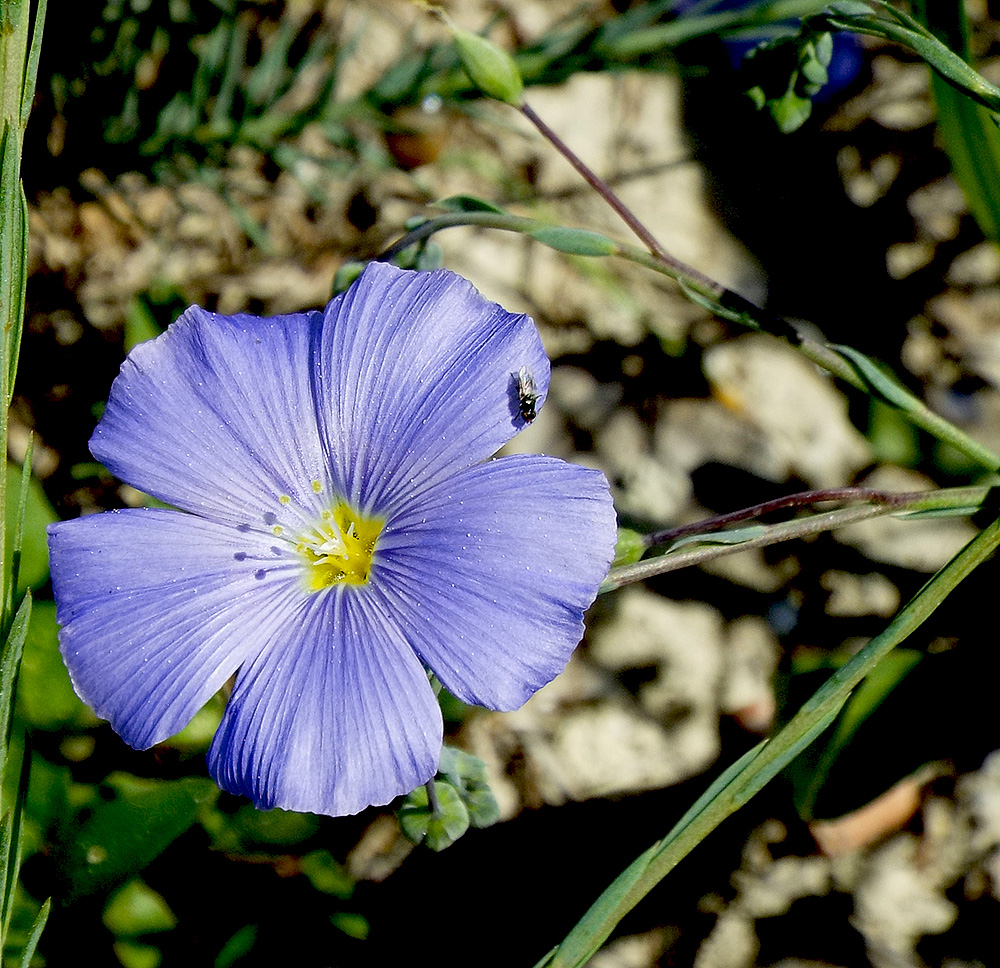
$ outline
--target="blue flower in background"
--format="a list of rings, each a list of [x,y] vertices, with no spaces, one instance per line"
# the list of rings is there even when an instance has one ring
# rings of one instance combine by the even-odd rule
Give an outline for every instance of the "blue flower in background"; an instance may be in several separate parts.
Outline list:
[[[133,350],[116,379],[90,449],[115,475],[180,510],[132,509],[90,516],[50,526],[51,567],[64,657],[77,691],[132,746],[145,749],[177,732],[235,674],[235,685],[208,755],[209,769],[221,788],[250,797],[259,806],[341,815],[384,803],[430,779],[438,767],[443,723],[426,668],[460,699],[494,709],[514,709],[561,671],[583,633],[583,618],[612,559],[616,521],[606,482],[600,473],[534,454],[488,459],[524,426],[517,374],[530,372],[539,403],[548,391],[549,366],[532,320],[485,301],[468,282],[447,271],[412,272],[374,263],[327,310],[268,318],[217,315],[192,307],[160,337]]]

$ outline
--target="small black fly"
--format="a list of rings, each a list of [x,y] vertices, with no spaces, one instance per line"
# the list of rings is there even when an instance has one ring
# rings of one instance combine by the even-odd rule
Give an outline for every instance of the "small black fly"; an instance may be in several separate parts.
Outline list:
[[[539,397],[533,375],[527,366],[521,366],[518,373],[514,376],[518,398],[520,413],[526,423],[530,423],[537,417],[537,402]]]

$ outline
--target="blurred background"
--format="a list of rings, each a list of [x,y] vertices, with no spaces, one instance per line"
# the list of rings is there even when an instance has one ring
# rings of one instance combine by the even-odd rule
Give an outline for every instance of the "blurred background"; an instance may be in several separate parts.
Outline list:
[[[18,928],[50,894],[56,903],[35,963],[119,965],[380,965],[415,959],[530,966],[561,939],[602,889],[681,815],[716,774],[782,720],[976,532],[967,519],[873,520],[803,543],[736,555],[602,597],[591,612],[587,639],[565,673],[514,714],[492,714],[445,699],[448,740],[485,760],[503,820],[436,854],[405,840],[390,809],[337,819],[256,810],[208,781],[203,760],[222,707],[215,699],[181,735],[147,752],[133,752],[75,698],[59,658],[43,536],[46,522],[148,501],[113,478],[90,456],[86,445],[125,353],[194,303],[216,311],[273,314],[325,305],[343,262],[378,256],[439,198],[468,193],[532,216],[627,238],[626,230],[519,114],[472,91],[437,20],[402,0],[109,0],[50,6],[23,167],[32,231],[28,309],[10,433],[11,461],[20,463],[32,432],[37,486],[29,500],[23,580],[37,596],[19,687],[32,764]],[[592,0],[466,0],[445,5],[464,28],[484,31],[518,57],[533,108],[613,186],[673,254],[753,300],[889,363],[911,389],[986,445],[1000,448],[1000,253],[972,215],[941,142],[926,66],[901,48],[839,35],[828,84],[801,129],[786,135],[748,99],[740,45],[714,31],[690,30],[653,49],[634,41],[645,29],[714,12],[720,5]],[[994,965],[1000,892],[1000,757],[990,612],[996,573],[989,565],[974,574],[880,672],[851,741],[833,754],[810,753],[706,841],[629,916],[594,968]],[[862,484],[903,491],[975,481],[976,468],[862,395],[851,396],[785,344],[709,316],[668,281],[631,264],[563,255],[514,234],[456,227],[434,237],[444,265],[470,278],[485,295],[535,318],[554,366],[547,405],[511,449],[548,453],[604,470],[623,524],[643,531],[673,526],[806,489]],[[997,10],[980,0],[967,4],[972,56],[988,78],[1000,78]]]

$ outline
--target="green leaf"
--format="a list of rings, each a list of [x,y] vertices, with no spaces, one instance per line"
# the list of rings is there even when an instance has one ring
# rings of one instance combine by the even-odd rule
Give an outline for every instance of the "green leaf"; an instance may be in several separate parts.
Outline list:
[[[350,286],[362,273],[367,263],[360,261],[351,260],[344,263],[339,267],[335,274],[332,287],[332,293],[337,294],[346,291]]]
[[[345,867],[337,861],[329,851],[322,849],[307,853],[301,860],[301,869],[316,890],[343,899],[349,899],[354,891],[355,883]]]
[[[248,924],[233,934],[223,947],[214,962],[213,968],[229,968],[250,952],[256,943],[258,929],[255,924]]]
[[[477,828],[484,828],[498,822],[500,818],[499,805],[489,786],[485,763],[479,758],[460,749],[446,746],[442,748],[439,775],[456,789],[468,812],[471,825]]]
[[[359,940],[366,940],[370,932],[370,926],[368,920],[360,914],[347,912],[338,912],[331,916],[331,923],[340,931],[350,937]]]
[[[882,17],[868,13],[856,16],[836,14],[824,18],[827,24],[836,28],[867,34],[900,43],[917,53],[943,80],[977,102],[995,112],[1000,111],[1000,89],[986,80],[957,54],[910,16],[880,0],[871,0],[886,16]]]
[[[238,810],[232,822],[238,834],[240,844],[249,849],[265,847],[290,847],[301,843],[317,833],[319,822],[316,816],[277,808],[272,810],[261,811],[248,804],[244,804]]]
[[[995,241],[1000,241],[1000,198],[996,189],[1000,181],[1000,134],[993,113],[972,100],[937,74],[931,73],[932,91],[937,107],[937,125],[954,174],[968,201],[970,209],[984,234]],[[938,34],[944,37],[958,53],[966,57],[964,8],[962,4],[925,4],[923,13],[915,3],[915,12]]]
[[[128,940],[118,940],[113,945],[113,951],[122,968],[159,968],[162,961],[162,954],[159,949],[151,945],[142,944]]]
[[[134,298],[130,300],[126,314],[124,330],[124,348],[126,353],[130,352],[135,346],[159,336],[163,331],[156,321],[148,306],[140,298]]]
[[[617,567],[633,563],[640,560],[647,549],[647,545],[645,536],[631,529],[619,527],[618,532],[614,558],[611,567]]]
[[[670,544],[669,550],[673,551],[681,547],[689,545],[737,545],[763,536],[769,533],[769,526],[761,524],[751,524],[743,527],[685,536],[676,540]]]
[[[923,658],[922,653],[912,649],[900,648],[885,656],[853,693],[842,709],[831,732],[817,758],[805,787],[797,798],[800,812],[805,819],[812,819],[814,807],[835,762],[848,746],[863,724],[874,714],[889,695]],[[886,787],[897,778],[886,777]]]
[[[885,365],[848,346],[831,344],[831,348],[846,357],[866,386],[879,399],[895,407],[905,410],[912,409],[921,403],[906,387],[904,387]]]
[[[35,588],[47,582],[49,571],[46,526],[59,520],[39,482],[31,478],[25,498],[25,514],[19,571],[18,594],[28,588]],[[19,493],[21,472],[18,466],[8,463],[6,469],[8,498],[5,516],[6,540],[8,549],[13,546],[18,527],[18,501],[10,499]],[[9,578],[10,562],[5,562],[4,581]]]
[[[488,201],[478,197],[466,194],[460,194],[443,198],[433,203],[433,207],[451,212],[490,212],[502,215],[507,213],[503,209]]]
[[[133,938],[148,933],[156,933],[170,930],[176,926],[177,919],[162,896],[139,879],[135,878],[113,893],[102,915],[103,924],[117,937]]]
[[[51,601],[39,601],[34,603],[25,641],[18,687],[19,712],[31,726],[51,730],[70,725],[80,725],[93,720],[93,715],[77,696],[73,688],[58,649],[58,629],[55,603]]]
[[[2,643],[2,653],[0,653],[0,782],[5,776],[6,760],[11,734],[15,690],[32,608],[32,600],[30,594],[26,594],[14,617],[6,641]]]
[[[164,781],[141,779],[123,773],[110,775],[105,789],[110,798],[98,800],[82,813],[77,823],[70,825],[69,833],[62,845],[63,856],[61,864],[67,883],[67,899],[106,890],[138,873],[178,837],[193,825],[202,806],[213,801],[218,794],[217,788],[209,780],[192,778],[174,781]]]
[[[561,252],[582,256],[599,257],[614,255],[618,250],[617,244],[607,237],[593,231],[560,226],[548,226],[542,225],[526,229],[525,234],[537,241]]]
[[[424,841],[431,850],[440,851],[451,845],[468,830],[470,823],[469,813],[456,788],[447,782],[435,781],[433,785],[438,804],[436,812],[430,808],[426,786],[419,787],[406,797],[399,811],[400,826],[406,836],[416,843]]]
[[[41,935],[47,921],[51,907],[51,898],[48,898],[42,905],[32,924],[19,964],[19,968],[29,968],[31,963]]]

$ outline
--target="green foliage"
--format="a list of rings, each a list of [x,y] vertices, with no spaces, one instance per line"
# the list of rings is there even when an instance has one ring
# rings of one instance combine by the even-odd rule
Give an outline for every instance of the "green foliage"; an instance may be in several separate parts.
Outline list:
[[[427,786],[419,787],[406,797],[399,811],[399,824],[405,835],[416,843],[425,842],[431,850],[440,851],[451,845],[468,830],[470,823],[469,813],[457,789],[448,782],[434,781],[433,788],[436,800],[436,807],[430,803]]]
[[[647,548],[647,543],[643,534],[627,528],[619,527],[614,559],[611,567],[618,567],[636,562],[641,559]]]
[[[344,867],[326,849],[312,851],[304,856],[301,861],[301,869],[316,890],[343,899],[351,898],[354,890],[354,882]]]
[[[472,826],[479,828],[490,826],[500,819],[498,804],[489,786],[485,764],[478,757],[456,748],[443,746],[439,770],[439,775],[457,791],[468,812],[469,820]]]
[[[526,234],[534,240],[558,251],[579,256],[602,257],[616,254],[619,248],[612,240],[596,232],[564,226],[554,226],[541,225],[529,229]]]
[[[781,131],[787,133],[797,130],[810,116],[812,109],[812,99],[827,82],[829,66],[833,50],[833,40],[830,32],[815,32],[806,28],[795,37],[782,37],[761,44],[746,56],[745,67],[756,82],[747,92],[758,109],[767,109]]]
[[[945,44],[915,18],[882,0],[871,0],[870,6],[852,2],[832,3],[825,14],[816,18],[813,24],[875,36],[902,44],[915,52],[947,83],[970,98],[994,112],[1000,111],[1000,89],[974,70],[960,55]],[[871,6],[877,11],[873,15]]]
[[[93,715],[75,694],[59,652],[55,602],[39,601],[34,603],[26,638],[18,688],[19,709],[23,718],[36,729],[53,730],[69,726],[79,727],[94,722]]]
[[[76,815],[62,834],[60,868],[66,883],[65,897],[69,899],[105,891],[139,872],[196,822],[200,811],[218,796],[218,789],[210,780],[193,778],[174,781],[146,780],[122,773],[109,776],[107,782]]]
[[[801,815],[806,819],[829,815],[817,808],[834,764],[849,750],[850,745],[866,722],[878,711],[886,699],[923,658],[922,653],[913,649],[897,648],[880,662],[854,692],[842,709],[831,730],[803,757],[798,758],[790,774],[796,787],[796,805]],[[886,772],[880,779],[887,787],[901,777],[892,775],[888,750],[886,758]]]
[[[28,588],[37,588],[48,580],[48,557],[46,531],[47,525],[56,522],[58,518],[37,479],[29,478],[24,500],[23,525],[19,519],[19,503],[16,499],[20,491],[21,469],[11,464],[7,464],[7,494],[16,500],[8,500],[5,516],[6,542],[8,547],[14,547],[14,539],[19,528],[23,529],[19,561],[17,593],[22,594]],[[10,577],[10,560],[5,567],[5,583]]]
[[[417,843],[424,842],[434,851],[440,851],[451,845],[472,826],[482,828],[497,822],[500,818],[498,805],[488,785],[485,764],[475,756],[451,747],[443,747],[438,777],[433,783],[434,803],[430,798],[427,786],[419,787],[406,797],[398,813],[400,826],[406,836]]]
[[[1000,180],[1000,134],[994,113],[968,96],[964,90],[955,86],[939,73],[933,72],[931,76],[933,93],[937,108],[937,124],[954,173],[984,234],[995,241],[1000,241],[1000,201],[996,188]],[[939,4],[918,0],[912,5],[916,19],[965,61],[969,61],[967,41],[968,24],[963,4]]]
[[[250,952],[253,948],[257,938],[258,930],[256,925],[250,924],[238,930],[225,944],[214,962],[214,968],[229,968]]]
[[[162,896],[138,878],[133,878],[112,894],[103,914],[103,921],[106,927],[119,938],[140,936],[145,934],[169,931],[177,925],[177,919]]]

